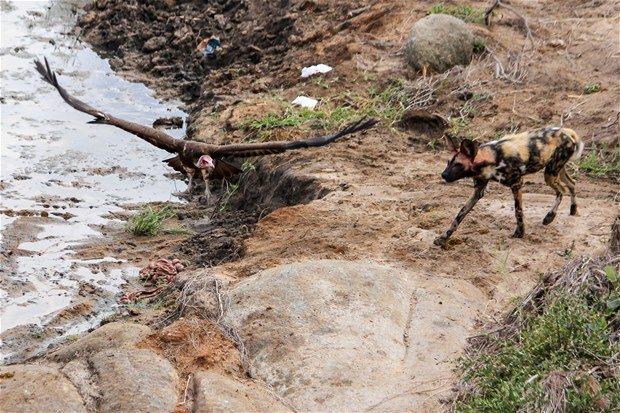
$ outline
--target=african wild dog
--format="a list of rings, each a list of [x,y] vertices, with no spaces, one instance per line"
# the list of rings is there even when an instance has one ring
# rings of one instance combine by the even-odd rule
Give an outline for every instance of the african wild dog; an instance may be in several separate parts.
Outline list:
[[[524,237],[524,229],[522,205],[522,194],[523,176],[544,169],[545,182],[556,192],[556,198],[554,204],[543,220],[544,225],[551,223],[554,219],[564,191],[563,182],[568,188],[571,198],[570,215],[576,215],[575,183],[565,170],[565,165],[572,156],[580,157],[585,144],[571,128],[547,127],[538,130],[505,136],[501,139],[480,145],[475,141],[468,139],[463,140],[458,148],[452,138],[446,136],[446,142],[453,155],[442,175],[443,180],[453,182],[461,178],[470,177],[474,179],[475,192],[459,212],[449,229],[434,241],[435,245],[444,246],[448,239],[456,230],[459,224],[483,195],[486,186],[491,179],[511,188],[514,196],[517,227],[512,237],[519,238]]]

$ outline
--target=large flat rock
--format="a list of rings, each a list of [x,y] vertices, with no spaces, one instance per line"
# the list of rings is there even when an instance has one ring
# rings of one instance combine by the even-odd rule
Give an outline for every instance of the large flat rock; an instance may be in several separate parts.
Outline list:
[[[407,329],[411,321],[413,283],[409,275],[391,267],[368,261],[320,260],[287,265],[264,271],[236,285],[230,292],[231,304],[225,316],[224,322],[238,331],[248,353],[251,374],[262,379],[300,411],[363,410],[378,403],[395,390],[406,376],[404,360],[409,340]]]
[[[223,413],[227,412],[234,413],[261,412],[268,412],[272,413],[281,412],[291,412],[292,410],[283,404],[265,389],[254,383],[245,383],[220,374],[215,372],[207,371],[198,373],[194,376],[195,384],[194,390],[195,395],[194,410],[197,413]]]
[[[7,413],[39,413],[43,412],[50,413],[54,412],[63,413],[86,412],[81,398],[73,384],[68,380],[55,368],[37,365],[13,365],[0,367],[0,412]]]
[[[179,385],[177,373],[173,367],[167,360],[147,349],[131,349],[121,348],[101,351],[91,358],[92,366],[98,379],[98,385],[101,397],[99,407],[100,412],[172,412],[177,404],[177,386]]]
[[[106,349],[114,348],[131,347],[152,333],[151,329],[144,325],[125,322],[115,322],[106,324],[73,343],[62,347],[49,356],[52,360],[60,362],[68,362],[78,357],[90,355]]]

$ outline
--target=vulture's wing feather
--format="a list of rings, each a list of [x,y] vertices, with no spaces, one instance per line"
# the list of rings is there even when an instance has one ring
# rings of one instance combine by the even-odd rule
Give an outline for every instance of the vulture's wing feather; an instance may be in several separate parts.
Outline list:
[[[174,156],[174,157],[166,159],[162,161],[172,168],[176,171],[182,173],[182,174],[186,174],[186,172],[179,157],[180,156]]]
[[[70,95],[58,82],[56,74],[50,68],[47,58],[44,58],[45,66],[38,60],[34,61],[37,70],[44,80],[56,88],[61,96],[65,101],[68,104],[77,110],[88,114],[98,119],[104,119],[108,116],[104,112],[100,111],[84,102]]]
[[[349,125],[335,134],[296,141],[279,141],[259,143],[239,144],[223,145],[215,148],[210,151],[210,155],[216,157],[222,156],[237,157],[248,157],[280,153],[289,150],[323,146],[329,144],[346,135],[370,128],[375,125],[378,121],[374,119],[366,120],[362,119]]]
[[[35,64],[37,70],[45,81],[55,87],[65,102],[77,110],[88,114],[95,117],[95,120],[88,123],[106,124],[118,127],[143,139],[157,147],[173,153],[183,149],[184,141],[174,138],[159,130],[132,122],[121,119],[105,113],[70,95],[59,83],[56,74],[52,71],[46,58],[44,58],[45,65],[36,59]]]
[[[242,170],[233,164],[218,158],[215,162],[215,168],[209,178],[216,179],[220,179],[229,178],[234,176],[243,172]]]

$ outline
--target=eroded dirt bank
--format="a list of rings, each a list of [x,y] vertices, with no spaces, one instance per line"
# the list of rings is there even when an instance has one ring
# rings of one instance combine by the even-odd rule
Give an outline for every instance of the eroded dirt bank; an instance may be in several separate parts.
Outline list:
[[[192,138],[214,142],[293,138],[340,126],[334,112],[354,117],[373,105],[382,126],[333,146],[257,160],[231,195],[230,187],[217,191],[229,201],[213,209],[191,204],[179,216],[196,235],[130,239],[122,230],[110,231],[109,250],[122,244],[124,257],[139,266],[159,257],[179,257],[189,265],[159,297],[129,306],[104,327],[26,367],[2,369],[16,381],[61,374],[78,405],[90,410],[116,408],[203,411],[225,401],[236,410],[269,410],[440,411],[453,383],[452,368],[468,337],[536,283],[542,273],[558,267],[572,256],[594,252],[607,246],[610,226],[618,212],[618,178],[595,178],[577,170],[579,216],[569,217],[566,199],[553,225],[543,226],[541,220],[555,197],[540,175],[527,176],[525,190],[526,238],[511,239],[514,221],[510,191],[494,184],[462,225],[446,251],[432,245],[432,240],[445,229],[473,189],[468,181],[446,186],[439,177],[447,158],[434,130],[399,112],[395,117],[369,90],[400,92],[393,84],[411,84],[432,94],[418,108],[447,117],[456,133],[488,140],[508,131],[564,122],[585,138],[588,156],[600,144],[617,145],[618,4],[556,1],[552,7],[513,1],[527,17],[534,44],[530,47],[519,19],[504,11],[494,17],[490,29],[474,22],[468,25],[507,67],[510,59],[521,58],[525,76],[517,82],[496,77],[494,56],[479,53],[468,67],[425,77],[406,69],[399,51],[412,23],[426,14],[435,3],[386,1],[366,6],[360,2],[293,1],[280,4],[256,1],[200,2],[136,2],[96,1],[82,18],[82,35],[112,59],[114,67],[157,86],[165,96],[182,96],[193,108],[189,130]],[[301,93],[318,99],[328,121],[309,119],[289,127],[259,129],[248,123],[272,113],[275,119],[296,112],[285,104]],[[193,52],[202,39],[217,34],[225,46],[218,59],[206,64]],[[301,67],[324,62],[335,68],[325,76],[303,80],[298,75]],[[118,397],[130,382],[148,390],[150,399]],[[82,254],[97,256],[105,246],[85,247]],[[154,51],[144,43],[163,36],[163,44]],[[598,93],[584,94],[585,85],[599,83]],[[477,9],[487,3],[471,2]]]

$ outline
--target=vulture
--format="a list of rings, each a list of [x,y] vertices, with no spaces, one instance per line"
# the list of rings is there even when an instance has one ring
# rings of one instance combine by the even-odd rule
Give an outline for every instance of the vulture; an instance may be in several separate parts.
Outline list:
[[[280,153],[290,150],[323,146],[331,143],[346,135],[371,128],[378,122],[374,119],[362,119],[347,126],[335,134],[294,141],[277,141],[257,143],[246,143],[223,145],[217,145],[174,138],[160,130],[121,119],[97,109],[82,101],[70,95],[59,83],[46,58],[43,64],[40,60],[35,60],[36,69],[45,81],[56,88],[65,102],[76,110],[89,114],[96,119],[87,123],[112,125],[133,134],[155,146],[176,155],[163,161],[176,170],[188,175],[189,181],[186,193],[190,199],[197,178],[203,180],[205,184],[204,196],[207,203],[211,197],[209,186],[209,179],[227,178],[240,173],[240,169],[227,161],[236,158],[243,158]]]

